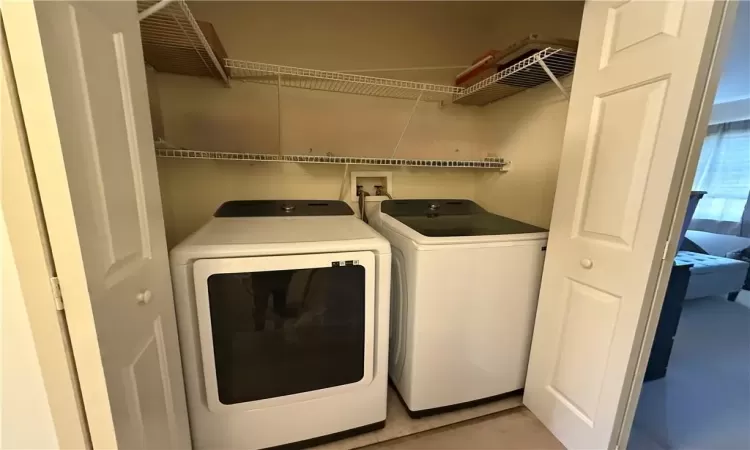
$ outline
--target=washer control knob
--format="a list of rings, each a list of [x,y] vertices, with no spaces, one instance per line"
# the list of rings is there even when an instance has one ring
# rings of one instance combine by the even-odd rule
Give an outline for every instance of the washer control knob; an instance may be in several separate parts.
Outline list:
[[[282,204],[281,209],[285,212],[289,213],[293,211],[295,208],[295,206],[290,204]]]
[[[585,269],[589,269],[593,267],[593,261],[587,258],[585,258],[580,261],[581,266]]]

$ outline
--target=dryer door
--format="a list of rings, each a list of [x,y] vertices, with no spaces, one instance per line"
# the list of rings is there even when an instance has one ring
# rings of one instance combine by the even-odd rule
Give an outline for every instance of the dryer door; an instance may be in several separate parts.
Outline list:
[[[372,252],[339,253],[197,260],[194,264],[194,278],[203,369],[208,407],[213,411],[232,409],[248,410],[302,401],[355,389],[372,381],[374,360],[375,258]]]

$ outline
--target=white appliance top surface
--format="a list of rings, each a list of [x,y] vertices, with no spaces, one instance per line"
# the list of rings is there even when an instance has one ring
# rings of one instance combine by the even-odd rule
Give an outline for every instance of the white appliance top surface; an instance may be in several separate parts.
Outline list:
[[[241,256],[304,253],[328,251],[349,251],[354,247],[367,248],[385,253],[391,252],[388,241],[366,224],[354,216],[310,216],[306,217],[226,217],[214,218],[172,250],[172,258],[182,263],[202,257]]]
[[[352,216],[334,216],[330,217],[269,217],[247,218],[214,218],[197,232],[188,240],[194,245],[266,244],[275,243],[322,242],[361,239],[371,239],[380,236],[375,231],[360,220]]]

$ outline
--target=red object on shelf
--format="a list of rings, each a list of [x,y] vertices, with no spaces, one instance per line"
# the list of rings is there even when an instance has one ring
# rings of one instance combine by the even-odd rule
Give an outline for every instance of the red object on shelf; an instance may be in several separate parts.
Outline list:
[[[466,87],[490,75],[496,71],[496,51],[493,50],[486,53],[482,56],[474,60],[471,66],[456,76],[455,83],[456,86]]]
[[[575,51],[577,47],[577,41],[573,40],[550,38],[541,36],[537,34],[532,34],[500,50],[491,50],[474,60],[471,66],[456,76],[455,81],[455,85],[461,87],[468,87],[496,73],[499,67],[504,66],[511,65],[520,59],[548,47],[554,47],[568,50]]]

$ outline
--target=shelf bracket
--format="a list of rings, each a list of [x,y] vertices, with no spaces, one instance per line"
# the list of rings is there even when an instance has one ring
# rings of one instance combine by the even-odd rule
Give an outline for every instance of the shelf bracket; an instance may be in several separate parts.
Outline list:
[[[537,61],[542,68],[561,92],[566,99],[570,98],[569,94],[563,86],[558,79],[549,68],[541,57],[537,53],[536,57]]]
[[[160,0],[154,4],[139,13],[138,16],[139,21],[143,20],[147,18],[153,14],[159,11],[165,7],[174,0]]]
[[[211,60],[215,69],[222,78],[227,88],[231,86],[228,78],[223,67],[217,58],[214,52],[203,33],[184,0],[179,0],[179,5],[184,14],[200,41],[204,49]],[[161,0],[161,2],[168,1],[166,0]]]
[[[409,126],[415,113],[421,99],[424,93],[424,90],[421,90],[415,102],[408,119],[392,153],[391,158],[394,158],[398,149]]]

